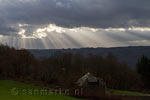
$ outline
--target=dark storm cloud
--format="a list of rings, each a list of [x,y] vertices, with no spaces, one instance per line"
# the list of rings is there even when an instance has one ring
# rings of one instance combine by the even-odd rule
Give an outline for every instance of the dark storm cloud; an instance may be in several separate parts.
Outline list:
[[[1,20],[0,25],[0,34],[3,35],[16,36],[18,36],[17,32],[20,30],[18,29],[17,28],[12,26],[12,24],[9,24],[3,23]]]
[[[15,34],[15,32],[19,31],[19,27],[16,25],[21,24],[28,24],[30,27],[29,31],[27,26],[26,29],[29,34],[31,33],[36,29],[40,27],[43,27],[51,23],[63,27],[79,27],[83,26],[88,27],[102,28],[115,27],[129,27],[133,26],[144,27],[149,27],[150,23],[150,0],[0,0],[0,30],[0,34],[8,35],[9,34]]]

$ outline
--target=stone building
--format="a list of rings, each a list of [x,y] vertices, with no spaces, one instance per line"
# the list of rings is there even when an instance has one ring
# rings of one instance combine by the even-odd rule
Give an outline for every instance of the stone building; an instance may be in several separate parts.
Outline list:
[[[86,74],[80,78],[77,82],[77,85],[81,88],[83,88],[83,95],[88,96],[99,96],[107,94],[106,93],[106,85],[102,78],[95,77],[95,76],[90,73],[88,73]]]

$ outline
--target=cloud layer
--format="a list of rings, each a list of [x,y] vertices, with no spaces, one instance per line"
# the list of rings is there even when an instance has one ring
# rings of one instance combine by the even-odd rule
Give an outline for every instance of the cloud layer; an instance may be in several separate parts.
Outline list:
[[[83,27],[104,28],[108,28],[113,27],[111,28],[133,27],[131,26],[138,27],[149,27],[150,25],[150,1],[148,0],[0,0],[0,34],[6,35],[10,35],[12,36],[17,35],[16,33],[20,31],[20,26],[19,28],[18,24],[26,24],[29,26],[21,27],[26,29],[26,34],[29,35],[39,28],[44,27],[50,24],[55,24],[58,26],[70,28],[75,27]]]
[[[96,47],[100,46],[104,47],[117,46],[142,45],[149,45],[150,39],[150,5],[150,0],[0,0],[0,42],[12,46],[20,48],[57,48],[90,47]]]

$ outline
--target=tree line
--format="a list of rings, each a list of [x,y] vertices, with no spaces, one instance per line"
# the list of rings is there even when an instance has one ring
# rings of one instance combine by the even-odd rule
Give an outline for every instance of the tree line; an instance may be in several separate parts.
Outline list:
[[[51,55],[50,57],[42,59],[36,59],[29,51],[25,50],[19,50],[2,45],[0,47],[0,79],[18,79],[32,81],[37,81],[47,85],[48,86],[52,86],[52,85],[64,87],[73,87],[77,84],[74,83],[82,76],[88,72],[89,72],[95,75],[95,76],[103,78],[103,79],[106,84],[108,88],[127,90],[139,90],[144,87],[143,86],[144,84],[143,80],[143,76],[141,79],[141,74],[146,72],[139,72],[142,71],[140,66],[143,66],[139,61],[138,66],[138,72],[129,68],[127,64],[121,63],[114,57],[112,53],[110,53],[105,57],[100,56],[92,54],[84,55],[79,54],[75,54],[70,52],[62,53],[64,52],[57,52]]]
[[[143,82],[144,82],[143,88],[147,89],[145,90],[150,90],[150,57],[145,56],[141,57],[138,61],[137,66],[137,70],[141,77]]]

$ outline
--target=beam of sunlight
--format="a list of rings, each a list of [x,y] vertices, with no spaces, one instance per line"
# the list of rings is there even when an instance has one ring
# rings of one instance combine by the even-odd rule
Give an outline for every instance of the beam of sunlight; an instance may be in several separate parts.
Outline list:
[[[99,28],[79,27],[71,28],[65,28],[58,26],[57,26],[54,24],[50,24],[46,27],[43,27],[35,29],[33,33],[29,34],[25,33],[27,32],[27,28],[23,28],[29,25],[25,24],[19,24],[20,30],[18,33],[18,37],[4,36],[0,36],[0,41],[2,44],[6,44],[17,48],[31,48],[29,49],[35,48],[40,49],[38,48],[52,49],[71,48],[91,47],[113,47],[118,46],[145,45],[150,45],[149,43],[150,41],[150,36],[149,31],[150,33],[150,28],[143,27],[143,28],[138,27],[124,28],[109,28],[105,29]]]

